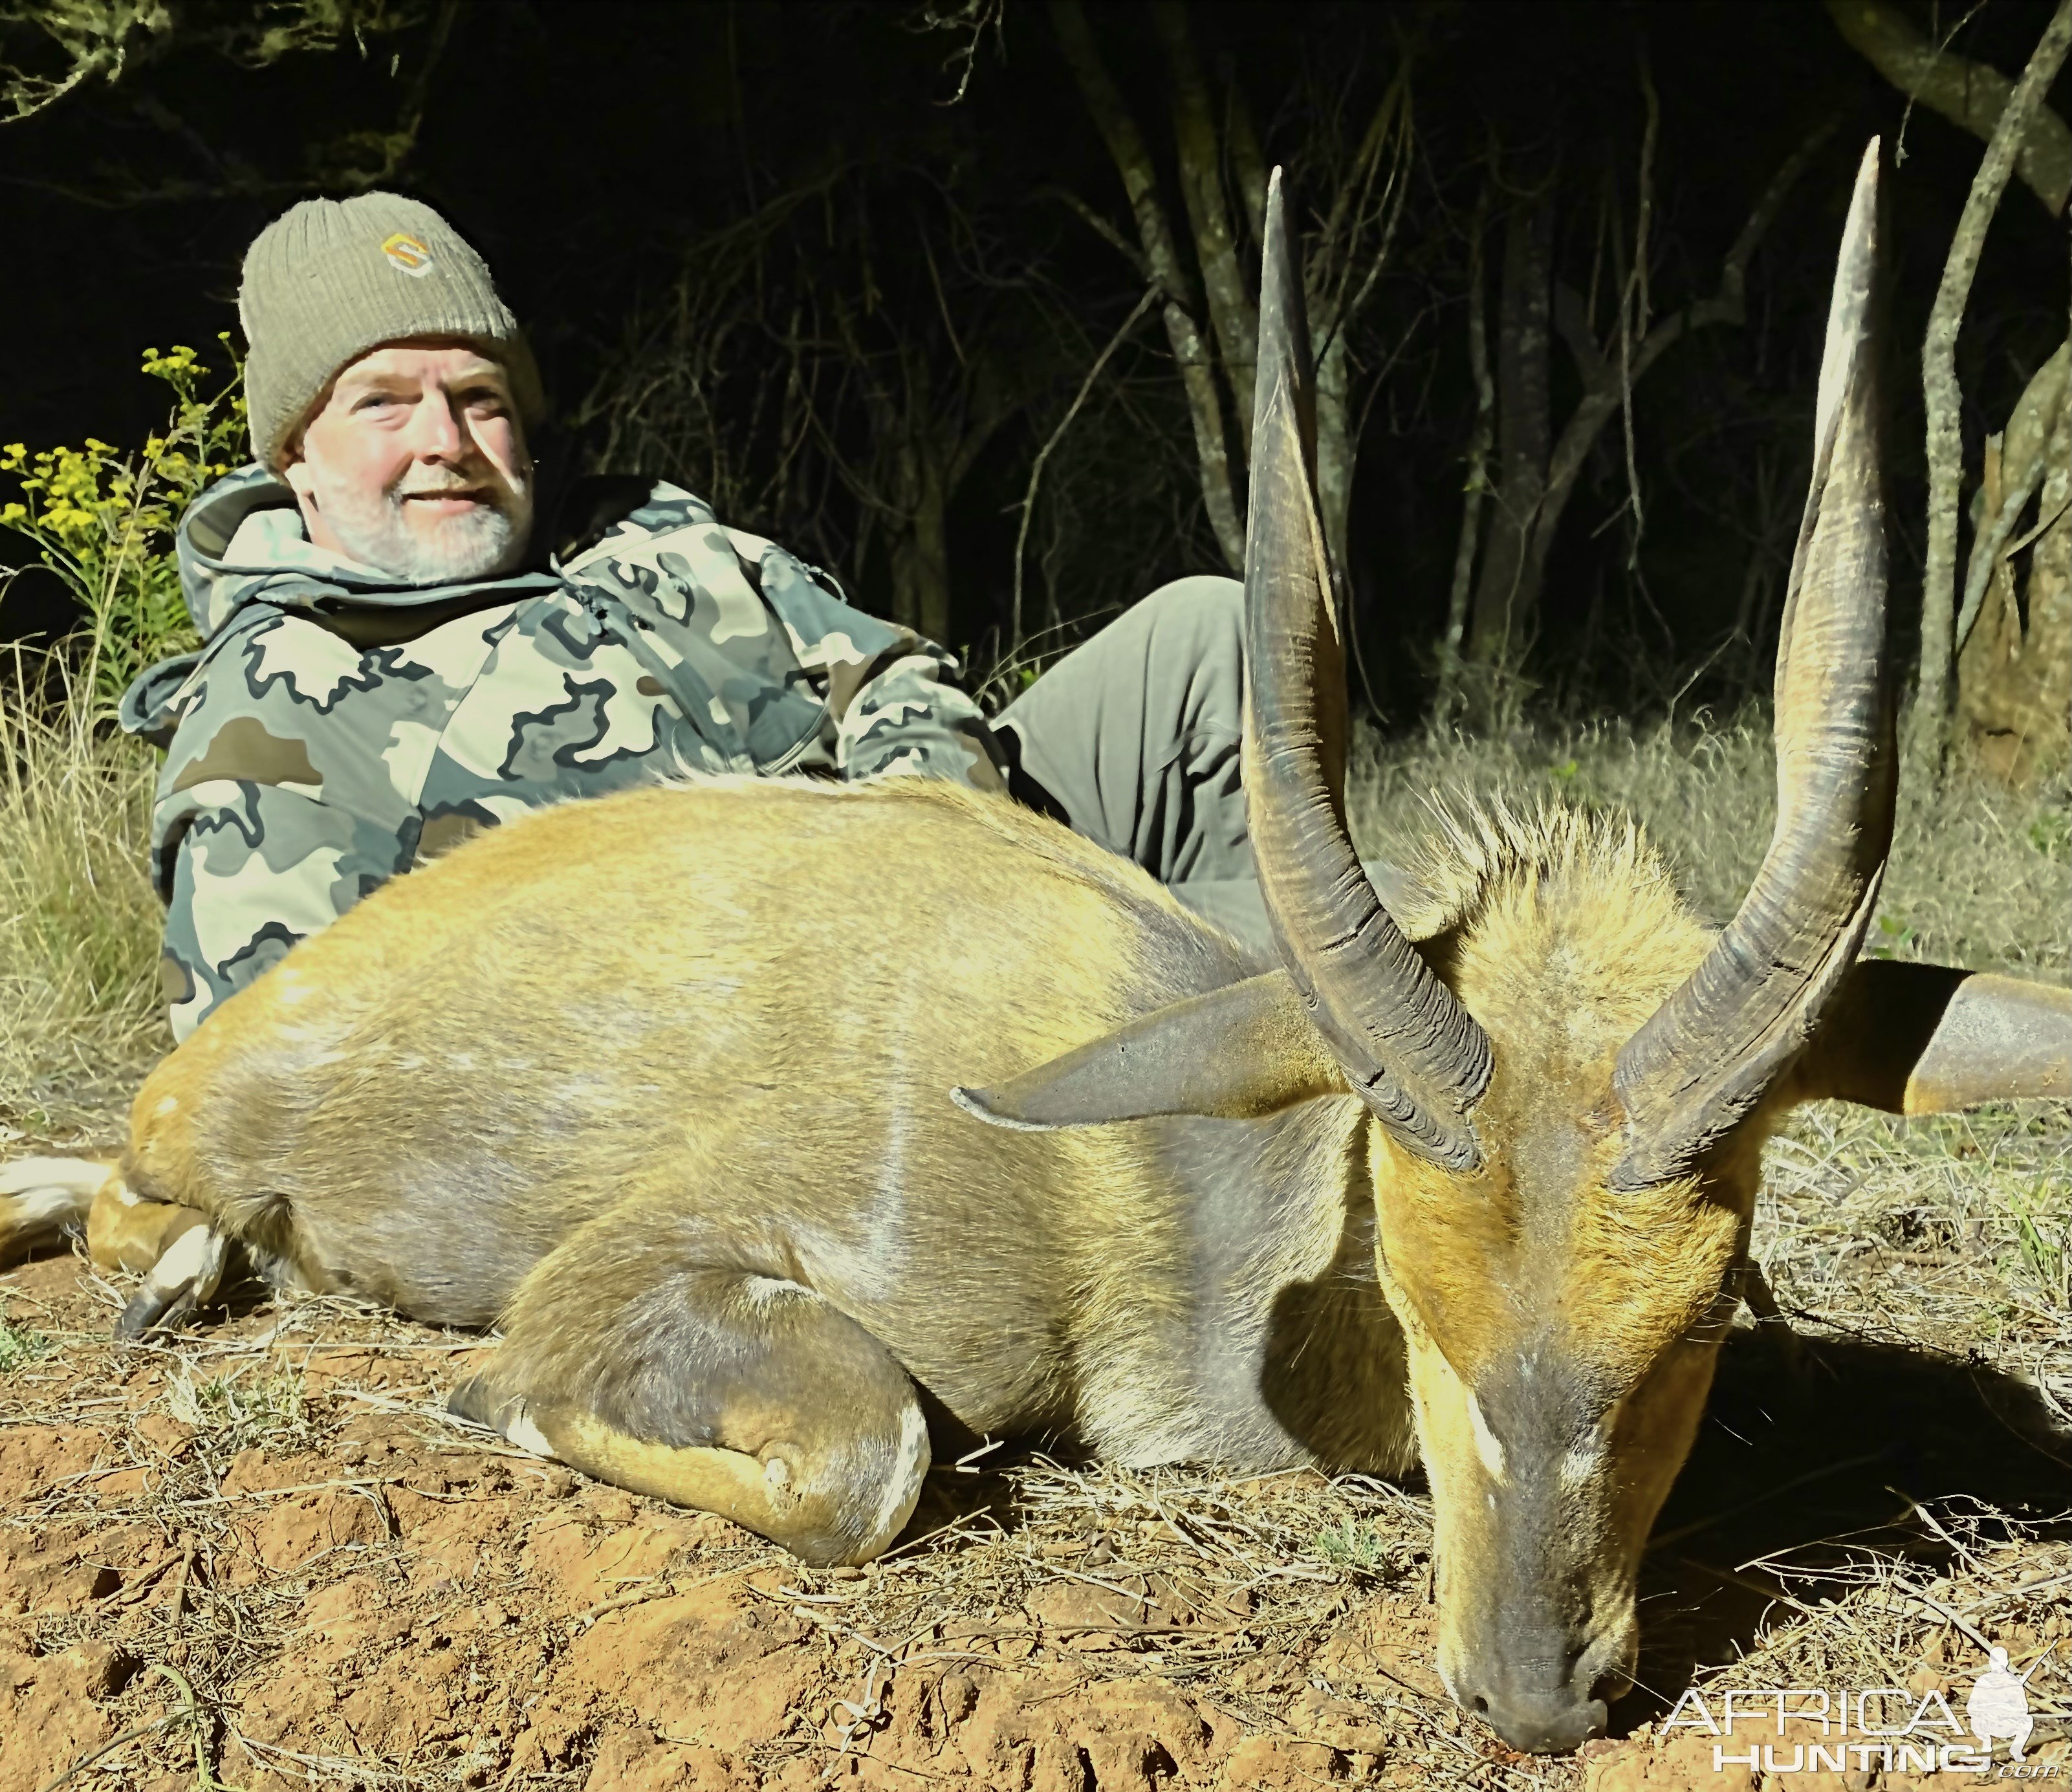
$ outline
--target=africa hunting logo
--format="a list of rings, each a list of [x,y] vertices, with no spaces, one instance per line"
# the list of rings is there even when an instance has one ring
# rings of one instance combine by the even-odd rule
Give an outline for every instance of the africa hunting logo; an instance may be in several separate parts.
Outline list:
[[[1919,1694],[1892,1687],[1829,1691],[1810,1687],[1686,1691],[1660,1727],[1661,1736],[1693,1729],[1720,1739],[1712,1748],[1714,1772],[1740,1768],[1755,1774],[1784,1776],[1799,1773],[1989,1773],[1996,1742],[2008,1744],[2008,1761],[1999,1769],[2000,1778],[2054,1779],[2064,1776],[2063,1766],[2032,1764],[2025,1753],[2036,1720],[2029,1707],[2028,1683],[2054,1644],[2016,1674],[2004,1649],[1995,1646],[1964,1702],[1964,1721],[1960,1721],[1941,1691]],[[1786,1743],[1759,1740],[1766,1728],[1774,1738],[1786,1737],[1788,1727],[1799,1737]]]
[[[408,232],[398,231],[389,235],[380,245],[381,252],[395,269],[414,277],[423,277],[430,273],[434,261],[429,245],[420,238]]]

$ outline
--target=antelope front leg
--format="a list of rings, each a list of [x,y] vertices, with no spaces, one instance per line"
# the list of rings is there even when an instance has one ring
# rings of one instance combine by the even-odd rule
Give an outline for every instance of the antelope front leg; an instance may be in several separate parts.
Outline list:
[[[601,1480],[731,1519],[816,1564],[865,1562],[884,1551],[910,1517],[931,1459],[927,1426],[911,1380],[877,1339],[808,1289],[787,1280],[738,1270],[671,1264],[644,1289],[628,1286],[627,1268],[600,1280],[578,1239],[535,1269],[515,1301],[506,1342],[488,1369],[454,1391],[451,1409]]]
[[[37,1251],[56,1245],[66,1235],[80,1231],[107,1186],[118,1180],[116,1165],[102,1160],[64,1157],[31,1157],[0,1167],[0,1267],[11,1264]]]
[[[134,1338],[154,1330],[175,1330],[216,1292],[228,1256],[228,1240],[197,1210],[143,1198],[128,1188],[116,1165],[102,1160],[49,1157],[24,1159],[0,1169],[0,1264],[49,1245],[84,1227],[91,1259],[98,1268],[142,1273],[146,1280],[117,1321],[117,1336]]]

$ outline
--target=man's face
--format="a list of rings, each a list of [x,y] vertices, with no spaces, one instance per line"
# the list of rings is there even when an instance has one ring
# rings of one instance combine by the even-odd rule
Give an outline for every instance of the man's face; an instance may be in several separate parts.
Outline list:
[[[532,517],[532,469],[504,367],[470,347],[426,341],[378,347],[339,372],[289,450],[284,475],[298,496],[310,541],[413,583],[444,583],[511,571],[524,558]]]

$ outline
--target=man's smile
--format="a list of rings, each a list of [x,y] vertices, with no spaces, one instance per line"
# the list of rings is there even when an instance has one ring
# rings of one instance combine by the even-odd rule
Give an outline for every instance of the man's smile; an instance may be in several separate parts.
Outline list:
[[[421,511],[434,517],[462,514],[479,508],[494,508],[493,496],[483,487],[403,493],[402,502],[418,507]]]

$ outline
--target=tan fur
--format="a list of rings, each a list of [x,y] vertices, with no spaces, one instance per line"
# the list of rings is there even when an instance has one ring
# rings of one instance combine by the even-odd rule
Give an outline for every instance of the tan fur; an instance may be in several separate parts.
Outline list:
[[[509,1333],[466,1408],[611,1479],[726,1512],[821,1560],[866,1556],[910,1503],[898,1445],[917,1381],[971,1434],[1030,1433],[1133,1463],[1204,1457],[1401,1472],[1422,1453],[1436,1494],[1445,1670],[1459,1682],[1508,1577],[1543,1572],[1568,1589],[1608,1676],[1630,1661],[1638,1553],[1702,1410],[1727,1283],[1753,1200],[1755,1137],[1699,1178],[1626,1196],[1605,1187],[1622,1138],[1610,1079],[1617,1050],[1700,958],[1708,940],[1637,828],[1560,811],[1449,814],[1401,919],[1493,1042],[1495,1073],[1474,1115],[1483,1167],[1451,1175],[1403,1153],[1349,1095],[1307,1100],[1264,1120],[1137,1121],[1042,1133],[981,1127],[948,1100],[950,1086],[996,1083],[1258,967],[1137,870],[1013,804],[920,781],[855,788],[716,779],[524,816],[379,892],[232,1001],[157,1071],[137,1101],[125,1176],[138,1192],[210,1215],[311,1287],[355,1289],[432,1318]],[[1544,1362],[1581,1429],[1561,1447],[1517,1442],[1520,1363]],[[1506,1563],[1501,1504],[1562,1482],[1544,1564]],[[767,1478],[772,1450],[827,1496],[816,1510]]]
[[[1415,873],[1424,898],[1405,920],[1492,1041],[1496,1069],[1475,1116],[1486,1162],[1474,1176],[1445,1173],[1401,1151],[1379,1128],[1372,1134],[1386,1288],[1408,1334],[1423,1457],[1434,1486],[1441,1584],[1442,1671],[1455,1686],[1485,1642],[1470,1580],[1507,1576],[1486,1446],[1477,1437],[1478,1387],[1529,1360],[1593,1391],[1605,1448],[1593,1472],[1574,1449],[1564,1517],[1571,1561],[1546,1567],[1581,1574],[1608,1670],[1630,1668],[1634,1645],[1631,1580],[1649,1527],[1688,1447],[1709,1382],[1716,1333],[1684,1342],[1715,1309],[1740,1250],[1754,1194],[1754,1152],[1734,1153],[1713,1174],[1627,1194],[1606,1186],[1625,1141],[1611,1081],[1618,1049],[1689,972],[1710,943],[1638,828],[1557,810],[1445,815],[1440,849]],[[1507,1476],[1548,1471],[1511,1461]]]
[[[98,1267],[137,1274],[148,1273],[183,1233],[205,1222],[204,1216],[193,1208],[138,1198],[117,1177],[112,1174],[96,1197],[88,1217],[88,1240],[89,1256]]]

